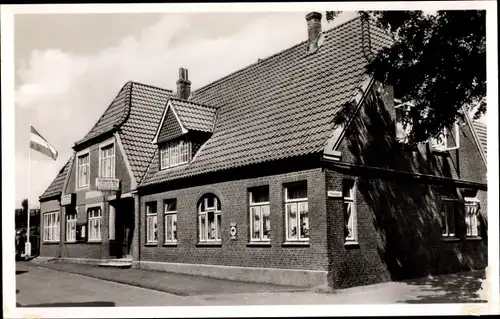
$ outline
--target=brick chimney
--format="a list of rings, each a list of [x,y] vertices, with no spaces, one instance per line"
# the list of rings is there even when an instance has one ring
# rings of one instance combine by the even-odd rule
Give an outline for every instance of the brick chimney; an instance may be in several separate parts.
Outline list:
[[[177,98],[181,99],[186,100],[188,99],[191,93],[191,83],[188,79],[188,70],[181,67],[180,69],[179,67],[179,78],[176,83],[177,85],[177,92],[176,94]]]
[[[322,14],[318,12],[309,12],[305,18],[307,22],[308,32],[308,52],[315,52],[322,43],[322,26],[321,24]]]

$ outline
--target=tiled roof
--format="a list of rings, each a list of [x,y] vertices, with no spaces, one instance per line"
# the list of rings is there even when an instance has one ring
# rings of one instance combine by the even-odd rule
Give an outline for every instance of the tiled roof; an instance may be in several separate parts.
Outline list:
[[[152,142],[163,113],[167,100],[173,95],[172,91],[151,86],[134,82],[130,82],[130,110],[125,122],[120,127],[119,133],[125,152],[127,156],[134,176],[138,182],[142,179],[157,147]]]
[[[189,130],[193,130],[205,132],[212,132],[213,130],[216,111],[216,108],[197,103],[172,98],[171,100],[173,108],[174,108],[181,122],[185,129]]]
[[[306,54],[308,43],[304,42],[256,63],[195,91],[190,99],[194,102],[217,107],[217,119],[213,134],[188,166],[159,171],[157,161],[153,161],[141,185],[148,185],[199,174],[295,156],[321,152],[333,127],[333,119],[340,107],[353,98],[364,80],[366,59],[363,53],[363,43],[361,19],[356,18],[325,32],[323,45],[313,54]],[[390,37],[380,29],[372,25],[370,29],[372,50],[376,50],[391,43]]]
[[[171,140],[178,137],[182,136],[185,132],[182,127],[178,119],[174,113],[173,108],[167,107],[165,116],[161,125],[156,142],[157,144],[160,143]]]
[[[474,130],[475,130],[482,148],[483,148],[484,153],[487,154],[487,127],[484,123],[476,121],[473,121]]]
[[[117,95],[108,108],[103,114],[94,126],[87,134],[84,138],[74,144],[77,145],[83,143],[91,139],[111,130],[116,126],[120,126],[128,115],[131,93],[133,85],[133,82],[127,82],[122,88]]]
[[[71,165],[72,161],[72,156],[61,169],[56,177],[45,191],[40,197],[40,199],[46,199],[61,194],[64,185],[65,179]]]

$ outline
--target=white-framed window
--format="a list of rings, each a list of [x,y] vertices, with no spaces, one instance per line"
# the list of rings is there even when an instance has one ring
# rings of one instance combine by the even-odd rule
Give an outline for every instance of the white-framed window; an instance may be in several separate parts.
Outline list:
[[[343,190],[343,204],[344,218],[345,242],[357,242],[357,214],[355,202],[355,181],[350,179],[345,179],[342,186]]]
[[[299,183],[290,184],[285,187],[285,217],[286,241],[309,241],[309,222],[308,209],[307,186],[307,182],[301,182]]]
[[[176,199],[165,200],[164,207],[164,215],[165,239],[164,237],[165,243],[177,243],[177,218]]]
[[[182,139],[180,140],[172,141],[167,143],[160,148],[160,169],[163,169],[180,165],[188,163],[190,159],[190,155],[191,143],[188,141]]]
[[[156,202],[151,202],[146,204],[146,242],[149,243],[157,243],[158,239],[158,230],[157,225],[158,223],[156,206]]]
[[[270,241],[270,213],[269,190],[268,186],[252,188],[249,192],[250,231],[250,241]]]
[[[456,122],[451,129],[446,127],[442,129],[438,136],[431,138],[431,147],[437,150],[443,151],[447,151],[457,149],[460,147],[460,137],[459,126],[457,122]]]
[[[115,176],[115,150],[114,143],[113,143],[100,147],[100,177],[107,178],[114,178]]]
[[[474,198],[468,199],[470,198],[465,198],[465,209],[466,233],[466,237],[480,237],[480,227],[479,212],[480,204],[479,200]]]
[[[77,186],[80,188],[88,187],[89,186],[90,174],[90,164],[89,157],[90,159],[89,152],[85,154],[79,155],[77,158]]]
[[[396,138],[399,142],[406,143],[411,132],[412,128],[411,118],[409,117],[409,113],[411,109],[411,105],[408,103],[401,103],[398,99],[394,102],[396,103],[395,108],[396,119],[395,123],[396,127]]]
[[[59,241],[60,232],[59,231],[59,218],[60,214],[58,210],[53,212],[45,213],[43,216],[43,223],[44,227],[43,240],[47,242],[55,242]]]
[[[66,215],[66,241],[69,242],[75,242],[76,240],[76,233],[77,217],[77,213],[74,211]]]
[[[102,212],[101,207],[97,206],[99,207],[93,207],[88,209],[88,241],[101,241],[102,237],[101,235],[102,229]]]
[[[442,201],[441,206],[441,232],[443,237],[454,237],[456,233],[455,232],[456,223],[455,220],[455,201],[451,201],[445,200],[447,201]]]
[[[221,204],[219,200],[215,195],[211,194],[205,194],[200,200],[198,204],[198,214],[199,236],[199,242],[221,242]]]

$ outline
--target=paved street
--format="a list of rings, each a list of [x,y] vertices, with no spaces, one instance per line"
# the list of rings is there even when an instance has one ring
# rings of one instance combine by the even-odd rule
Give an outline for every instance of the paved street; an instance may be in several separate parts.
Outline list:
[[[16,267],[17,295],[17,305],[23,307],[79,307],[84,306],[99,307],[142,306],[181,306],[204,305],[260,305],[311,304],[360,304],[458,302],[479,302],[487,298],[481,287],[483,272],[473,272],[400,282],[395,282],[338,290],[333,293],[316,293],[309,291],[298,291],[290,286],[288,290],[278,286],[253,284],[211,279],[202,277],[162,273],[164,282],[171,282],[175,293],[167,293],[103,280],[52,269],[43,268],[28,262],[17,262]],[[219,285],[207,290],[209,283],[213,286],[216,281]],[[185,284],[182,289],[183,279]],[[258,292],[260,286],[262,292]]]

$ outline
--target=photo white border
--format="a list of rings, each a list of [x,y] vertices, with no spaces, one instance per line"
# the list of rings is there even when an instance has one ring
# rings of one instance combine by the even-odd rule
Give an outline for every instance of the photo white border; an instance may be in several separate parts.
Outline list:
[[[168,313],[165,307],[129,307],[99,308],[97,313],[94,308],[15,308],[16,297],[15,285],[14,239],[14,228],[4,227],[2,242],[3,248],[3,279],[4,317],[9,318],[32,317],[69,318],[80,318],[96,316],[105,318],[118,317],[235,317],[241,314],[248,316],[277,316],[288,317],[317,315],[336,316],[367,315],[375,316],[406,315],[473,314],[492,314],[499,313],[499,221],[498,191],[498,92],[497,11],[496,1],[459,1],[441,2],[350,2],[292,3],[202,3],[184,4],[180,3],[160,4],[105,4],[1,5],[1,54],[2,66],[1,70],[2,88],[2,189],[3,195],[2,212],[14,212],[14,171],[15,160],[14,137],[14,24],[14,14],[83,13],[127,13],[234,12],[268,12],[317,11],[338,10],[345,11],[368,10],[426,10],[487,9],[487,103],[491,106],[488,110],[488,197],[488,223],[489,227],[488,252],[490,262],[487,273],[489,304],[427,304],[411,305],[407,304],[381,305],[261,306],[218,306],[168,307]],[[2,213],[2,225],[14,225],[14,214]]]

